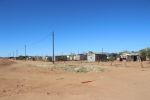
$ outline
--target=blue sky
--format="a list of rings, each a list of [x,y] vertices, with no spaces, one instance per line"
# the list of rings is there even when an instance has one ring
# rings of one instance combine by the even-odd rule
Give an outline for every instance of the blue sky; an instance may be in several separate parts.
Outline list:
[[[149,47],[150,45],[150,0],[0,0],[0,52],[0,56],[7,56],[18,50],[19,55],[24,55],[24,45],[27,44],[27,55],[52,55],[52,43],[51,32],[55,30],[56,48],[56,54],[78,53],[79,52],[94,51],[99,52],[103,48],[105,52],[119,52],[125,50],[134,50],[136,51],[142,48]]]

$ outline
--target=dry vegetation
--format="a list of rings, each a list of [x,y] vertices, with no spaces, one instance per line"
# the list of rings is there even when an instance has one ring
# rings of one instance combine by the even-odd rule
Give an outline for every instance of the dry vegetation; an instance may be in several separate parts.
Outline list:
[[[98,63],[98,62],[93,63],[81,62],[58,62],[54,65],[50,62],[43,62],[23,61],[1,60],[0,61],[0,100],[34,100],[32,99],[41,100],[144,100],[150,100],[150,90],[149,86],[150,82],[150,64],[147,62],[143,62],[144,68],[141,68],[141,62],[120,62],[114,61],[111,67],[111,62],[102,62]]]

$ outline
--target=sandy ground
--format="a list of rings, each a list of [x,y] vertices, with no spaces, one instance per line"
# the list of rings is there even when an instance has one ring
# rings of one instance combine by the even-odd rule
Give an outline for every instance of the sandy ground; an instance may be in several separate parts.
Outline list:
[[[36,62],[28,61],[24,62],[20,61],[0,60],[0,100],[150,100],[150,67],[149,69],[150,64],[146,62],[144,63],[146,67],[144,68],[140,68],[140,64],[138,63],[128,63],[124,64],[114,63],[114,66],[109,66],[109,63],[82,63],[78,62],[64,63],[60,63],[60,65],[70,65],[68,64],[77,65],[84,65],[88,65],[98,67],[102,67],[106,70],[102,72],[95,72],[81,73],[71,72],[55,69],[50,68],[47,66],[54,66],[50,63],[42,62]],[[58,62],[55,66],[59,66]]]

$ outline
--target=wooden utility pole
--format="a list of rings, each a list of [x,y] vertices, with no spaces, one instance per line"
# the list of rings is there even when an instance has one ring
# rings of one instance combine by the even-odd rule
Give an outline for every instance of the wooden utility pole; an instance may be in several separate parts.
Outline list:
[[[26,56],[26,44],[24,50],[25,48],[25,58]]]
[[[103,52],[103,47],[102,50],[102,55],[104,51]]]
[[[53,58],[52,59],[54,65],[55,62],[55,42],[54,37],[55,39],[54,33],[53,31],[52,36],[52,42],[53,54]]]
[[[14,52],[13,50],[13,59],[15,57]]]
[[[18,50],[16,50],[16,57],[18,57]]]
[[[15,58],[17,61],[18,54],[18,50],[16,50],[16,58]]]
[[[26,55],[27,57],[26,50],[27,48],[25,44],[25,49],[24,47],[25,51],[25,60],[27,60],[27,58]]]

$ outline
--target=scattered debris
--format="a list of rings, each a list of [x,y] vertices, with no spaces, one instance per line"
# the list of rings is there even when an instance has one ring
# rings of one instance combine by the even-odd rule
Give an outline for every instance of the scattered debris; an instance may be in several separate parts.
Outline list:
[[[6,93],[8,91],[4,90],[3,89],[3,93]]]
[[[94,81],[83,81],[85,82],[80,82],[83,84],[90,83]]]
[[[55,80],[63,80],[65,78],[58,78]]]
[[[47,95],[50,95],[52,93],[48,92],[47,91]]]

